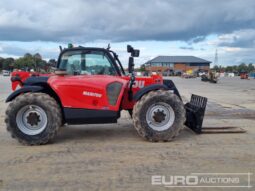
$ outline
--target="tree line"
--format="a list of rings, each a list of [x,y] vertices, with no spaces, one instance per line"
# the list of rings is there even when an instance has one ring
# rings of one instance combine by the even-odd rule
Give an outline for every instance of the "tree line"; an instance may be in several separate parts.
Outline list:
[[[11,57],[7,58],[1,58],[0,56],[0,70],[6,70],[13,71],[14,69],[18,69],[26,71],[30,71],[33,70],[39,72],[45,73],[50,71],[52,67],[55,67],[56,65],[56,61],[55,59],[51,59],[48,61],[44,60],[40,54],[38,53],[37,53],[33,55],[29,53],[26,53],[24,56],[19,58],[15,59]]]
[[[250,63],[250,64],[241,63],[243,64],[231,66],[220,66],[216,65],[213,67],[213,71],[214,70],[218,72],[221,72],[236,73],[238,74],[243,72],[252,73],[250,72],[255,72],[255,69],[254,64]]]

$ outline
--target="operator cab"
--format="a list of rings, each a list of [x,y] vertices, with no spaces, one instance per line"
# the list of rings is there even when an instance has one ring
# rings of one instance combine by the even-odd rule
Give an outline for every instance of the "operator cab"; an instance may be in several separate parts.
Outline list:
[[[87,48],[73,48],[71,49],[67,49],[62,52],[61,53],[59,58],[58,69],[63,71],[64,70],[69,75],[111,75],[113,76],[118,75],[119,70],[117,70],[113,60],[106,52],[100,49],[96,49],[94,50]]]
[[[120,62],[116,53],[108,49],[100,48],[78,47],[69,46],[69,47],[63,50],[61,47],[61,52],[59,56],[58,61],[56,74],[65,75],[105,75],[118,76],[125,75],[125,72]]]

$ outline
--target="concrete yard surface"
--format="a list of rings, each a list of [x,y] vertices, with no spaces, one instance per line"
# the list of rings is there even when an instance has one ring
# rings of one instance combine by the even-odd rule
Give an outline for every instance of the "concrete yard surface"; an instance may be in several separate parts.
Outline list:
[[[118,124],[96,125],[65,126],[61,128],[57,136],[52,143],[41,146],[23,146],[13,139],[6,130],[4,119],[7,104],[3,101],[11,91],[9,78],[0,76],[0,190],[109,190],[216,190],[249,190],[245,187],[223,188],[167,188],[162,185],[152,185],[152,176],[158,175],[163,176],[187,176],[194,173],[255,173],[255,79],[247,80],[242,80],[238,78],[221,78],[218,84],[203,82],[199,79],[184,79],[177,77],[172,78],[185,101],[189,100],[192,93],[208,97],[208,102],[204,125],[208,127],[235,126],[245,129],[247,133],[237,134],[205,134],[197,135],[186,127],[174,141],[165,143],[150,143],[140,138],[133,127],[132,121],[127,112],[122,112],[122,117],[118,120]],[[250,181],[252,187],[255,183],[255,179],[253,174]],[[240,180],[245,182],[246,176]]]

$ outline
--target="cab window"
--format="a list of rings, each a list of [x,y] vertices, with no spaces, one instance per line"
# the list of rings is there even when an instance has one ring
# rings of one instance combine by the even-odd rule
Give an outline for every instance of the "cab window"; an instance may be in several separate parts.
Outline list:
[[[115,75],[117,74],[115,69],[111,61],[108,57],[104,52],[96,51],[85,52],[79,51],[71,51],[64,53],[61,58],[59,68],[62,69],[66,70],[69,75]]]

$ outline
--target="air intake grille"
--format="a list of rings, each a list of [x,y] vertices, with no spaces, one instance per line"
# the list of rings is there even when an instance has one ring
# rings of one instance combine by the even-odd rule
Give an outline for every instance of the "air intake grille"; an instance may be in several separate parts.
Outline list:
[[[118,82],[112,82],[114,83],[110,83],[107,87],[107,93],[108,101],[110,105],[116,105],[116,103],[118,99],[118,97],[121,91],[122,85],[122,83]]]

